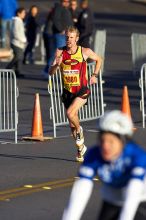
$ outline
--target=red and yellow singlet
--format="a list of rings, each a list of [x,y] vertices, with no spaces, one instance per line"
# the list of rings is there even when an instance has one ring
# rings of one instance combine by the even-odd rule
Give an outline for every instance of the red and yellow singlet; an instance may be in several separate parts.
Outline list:
[[[79,92],[82,87],[87,87],[88,80],[87,69],[87,64],[84,59],[82,54],[82,50],[81,46],[78,46],[78,48],[75,54],[69,54],[66,49],[64,51],[63,49],[62,57],[61,70],[62,74],[63,84],[65,89],[72,93],[76,93]]]

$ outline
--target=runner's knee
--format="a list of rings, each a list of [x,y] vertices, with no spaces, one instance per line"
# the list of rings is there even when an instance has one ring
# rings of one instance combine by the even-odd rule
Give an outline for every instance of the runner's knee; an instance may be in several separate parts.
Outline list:
[[[67,117],[70,119],[74,118],[77,114],[76,112],[73,111],[75,110],[69,109],[67,111]]]
[[[74,113],[72,111],[68,110],[67,111],[67,117],[70,119],[74,117]]]

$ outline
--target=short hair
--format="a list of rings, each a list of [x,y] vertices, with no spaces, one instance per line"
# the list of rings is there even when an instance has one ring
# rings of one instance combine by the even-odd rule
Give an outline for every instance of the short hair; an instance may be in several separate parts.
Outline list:
[[[88,0],[81,0],[81,3],[85,3],[88,4],[89,3]]]
[[[78,3],[78,0],[72,0],[69,2],[74,2]]]
[[[17,15],[23,11],[25,11],[25,8],[23,7],[21,7],[16,10],[16,15]]]
[[[73,26],[69,26],[66,30],[65,33],[69,32],[72,33],[76,33],[76,34],[78,38],[80,34],[78,29],[77,28]]]

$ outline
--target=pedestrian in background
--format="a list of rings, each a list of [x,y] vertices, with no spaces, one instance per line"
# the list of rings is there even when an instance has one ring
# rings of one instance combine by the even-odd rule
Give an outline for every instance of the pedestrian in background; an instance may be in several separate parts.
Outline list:
[[[79,16],[78,23],[77,22],[77,27],[80,33],[79,44],[84,47],[89,48],[87,47],[91,47],[90,39],[91,39],[93,31],[94,26],[93,23],[93,16],[91,10],[90,11],[88,0],[82,0],[80,6],[82,11],[81,12]]]
[[[76,25],[77,27],[77,24],[80,12],[79,7],[78,9],[78,4],[77,0],[71,0],[70,7],[70,9],[73,21],[75,27]]]
[[[13,58],[9,64],[8,64],[6,68],[9,69],[14,69],[17,77],[23,77],[23,74],[21,74],[21,66],[23,58],[24,49],[27,42],[27,40],[25,34],[24,24],[23,21],[26,15],[26,12],[24,8],[18,8],[15,16],[12,21],[11,38],[11,47],[13,50],[14,55]]]
[[[43,76],[46,78],[48,78],[48,70],[50,66],[54,59],[55,49],[56,49],[55,46],[55,41],[53,33],[53,28],[52,30],[53,24],[53,19],[54,11],[56,6],[52,7],[54,8],[51,8],[48,14],[47,18],[45,22],[43,33],[44,44],[46,53],[46,65],[43,72]]]
[[[61,2],[56,4],[55,5],[53,9],[52,14],[50,15],[52,23],[53,38],[53,40],[51,36],[49,36],[51,39],[52,44],[49,43],[49,46],[50,52],[48,52],[49,58],[47,62],[47,64],[44,70],[43,75],[48,78],[48,74],[50,66],[55,57],[55,52],[57,48],[61,48],[65,46],[66,44],[65,32],[66,28],[74,24],[73,23],[73,22],[69,6],[70,6],[70,1],[68,0],[61,0]],[[49,24],[50,26],[50,23]]]
[[[25,28],[26,28],[27,46],[25,50],[24,55],[23,64],[27,64],[26,63],[28,57],[29,63],[33,64],[34,62],[34,56],[33,58],[35,44],[37,35],[38,24],[37,21],[38,7],[36,5],[32,5],[29,11],[28,18],[27,16],[26,24]]]
[[[55,39],[55,47],[58,48],[64,47],[66,45],[65,36],[65,32],[66,28],[73,25],[73,23],[71,13],[69,9],[70,3],[70,1],[68,0],[61,0],[61,3],[56,5],[54,12],[53,19],[53,32]]]
[[[12,18],[15,16],[17,8],[18,7],[17,0],[0,0],[0,9],[1,25],[1,40],[2,46],[4,49],[7,45],[6,46],[7,32],[8,30],[9,34],[10,36],[10,32],[12,23]]]

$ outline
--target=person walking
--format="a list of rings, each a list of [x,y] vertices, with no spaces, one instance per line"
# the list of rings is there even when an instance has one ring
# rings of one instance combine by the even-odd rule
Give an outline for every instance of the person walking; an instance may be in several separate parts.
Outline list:
[[[66,29],[66,47],[61,48],[57,49],[54,62],[50,69],[49,74],[51,75],[55,73],[59,66],[62,74],[63,88],[62,101],[66,109],[67,118],[68,118],[73,136],[75,138],[78,151],[77,155],[76,160],[82,162],[84,159],[84,155],[86,151],[86,147],[84,144],[84,140],[83,129],[80,125],[78,116],[78,112],[81,107],[87,103],[87,99],[90,94],[90,91],[88,87],[87,60],[89,58],[95,61],[95,69],[90,79],[90,84],[96,84],[99,71],[100,70],[102,61],[100,57],[94,53],[91,49],[82,47],[77,45],[79,38],[79,34],[78,29],[72,26]]]
[[[62,220],[78,220],[80,219],[91,194],[93,186],[93,178],[97,175],[101,183],[101,196],[103,200],[100,212],[99,213],[98,220],[146,220],[146,210],[146,151],[132,140],[133,128],[133,123],[129,117],[120,111],[115,110],[105,114],[99,121],[98,129],[99,131],[99,144],[97,144],[88,151],[84,161],[79,170],[79,179],[74,184],[67,208],[65,209]]]
[[[80,33],[79,44],[84,47],[90,48],[91,44],[90,46],[90,42],[92,35],[94,26],[93,23],[93,16],[91,10],[90,11],[88,0],[81,0],[81,5],[80,3],[81,11],[81,12],[78,19],[77,27]]]
[[[13,19],[12,21],[11,38],[11,47],[13,50],[13,54],[14,54],[13,58],[9,64],[8,64],[6,68],[9,69],[14,69],[17,77],[23,77],[23,74],[21,74],[21,66],[23,58],[24,49],[27,41],[25,34],[24,24],[23,21],[26,15],[26,12],[24,8],[22,7],[17,9],[16,15]]]
[[[71,0],[70,5],[70,9],[73,21],[75,27],[77,27],[78,18],[79,18],[80,11],[78,7],[78,4],[77,0]]]
[[[34,50],[37,34],[38,24],[36,19],[38,12],[38,7],[36,5],[32,5],[29,12],[28,17],[26,21],[26,27],[25,25],[26,33],[27,41],[27,45],[24,53],[23,64],[26,64],[27,56],[30,64],[31,62],[33,65],[34,61],[33,55],[34,51],[32,50]]]
[[[50,66],[54,59],[56,47],[55,49],[55,41],[52,26],[53,28],[53,21],[54,11],[56,7],[56,5],[50,9],[46,20],[45,23],[43,33],[43,37],[44,43],[46,54],[46,64],[44,69],[42,73],[44,77],[48,79],[48,71]]]
[[[12,22],[12,19],[15,15],[16,11],[18,7],[18,5],[17,0],[1,0],[0,3],[0,9],[1,25],[1,38],[2,48],[5,48],[7,45],[6,38],[7,40],[7,29],[9,33],[10,34]]]
[[[61,3],[56,5],[54,12],[53,19],[53,32],[55,39],[55,47],[57,48],[64,47],[66,45],[65,36],[65,29],[73,24],[71,13],[69,9],[70,3],[70,1],[68,0],[61,0]]]
[[[52,26],[53,37],[49,34],[50,39],[52,43],[50,45],[50,43],[48,44],[49,48],[51,47],[50,53],[49,54],[49,58],[46,66],[43,72],[44,77],[47,78],[48,76],[48,72],[51,64],[55,57],[55,52],[57,48],[61,48],[65,46],[66,45],[65,34],[65,29],[70,26],[73,25],[73,22],[70,10],[69,9],[70,4],[70,0],[61,0],[60,3],[55,3],[54,8],[52,9],[48,18],[49,18],[49,22],[48,24]]]

